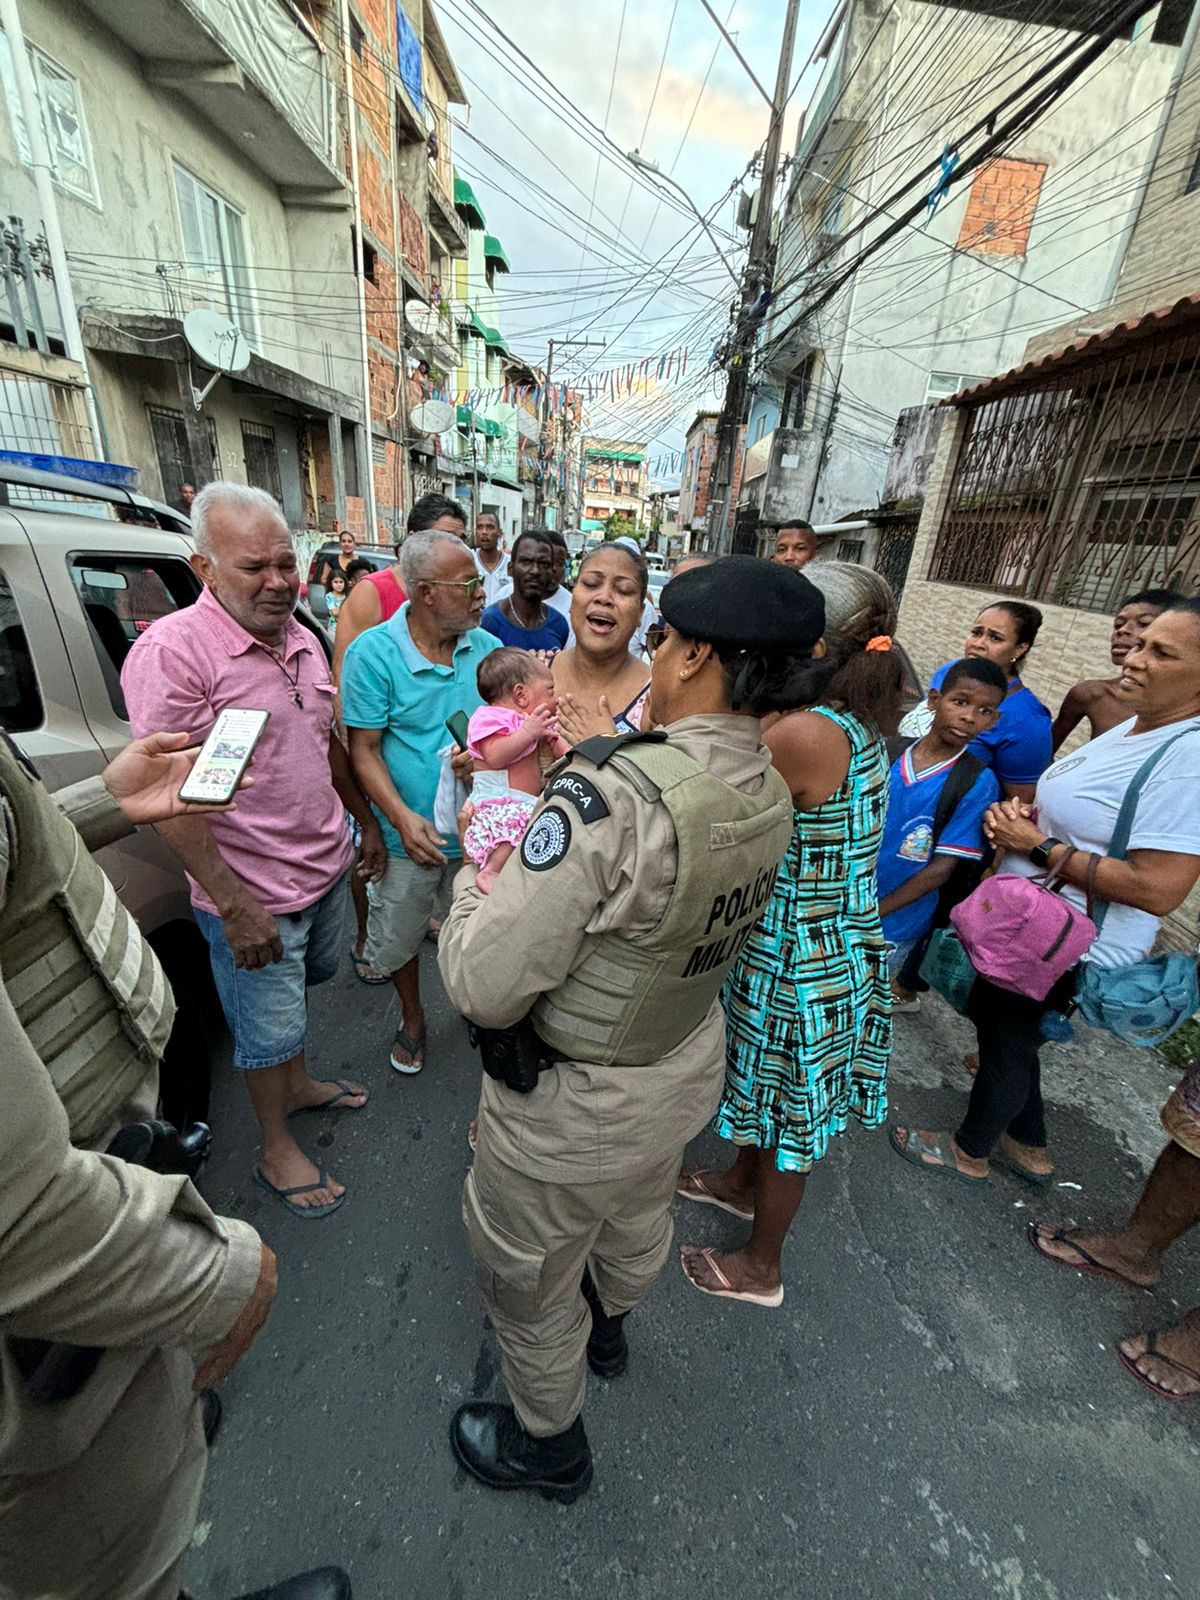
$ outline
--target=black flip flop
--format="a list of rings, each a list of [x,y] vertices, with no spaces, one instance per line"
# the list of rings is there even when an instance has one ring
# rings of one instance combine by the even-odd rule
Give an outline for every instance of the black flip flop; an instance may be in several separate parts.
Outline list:
[[[1044,1241],[1038,1230],[1043,1224],[1032,1220],[1027,1226],[1026,1235],[1030,1243],[1040,1256],[1052,1263],[1068,1269],[1109,1278],[1128,1287],[1141,1290],[1151,1286],[1139,1284],[1116,1270],[1101,1263],[1073,1239],[1068,1237],[1068,1229],[1061,1227],[1055,1228]],[[1080,1257],[1080,1261],[1068,1261],[1043,1249],[1044,1242],[1064,1243]]]
[[[1054,1172],[1044,1174],[1035,1172],[1016,1161],[1006,1154],[998,1144],[991,1157],[991,1161],[1014,1175],[1035,1189],[1044,1190],[1051,1186],[1054,1180]]]
[[[328,1179],[327,1169],[321,1168],[316,1183],[281,1188],[274,1185],[266,1179],[259,1168],[255,1166],[251,1177],[281,1204],[291,1214],[306,1220],[315,1220],[329,1215],[342,1205],[346,1197],[345,1192],[333,1201],[319,1206],[305,1207],[294,1204],[288,1197],[313,1192],[326,1186]]]
[[[371,967],[365,955],[358,955],[352,945],[349,949],[356,979],[367,986],[379,986],[388,984],[391,980],[389,974],[376,972]]]
[[[339,1085],[338,1092],[320,1103],[298,1107],[287,1114],[289,1118],[304,1114],[329,1110],[337,1107],[342,1101],[360,1094],[364,1097],[361,1106],[346,1106],[341,1109],[356,1111],[364,1109],[369,1100],[369,1093],[365,1090],[352,1088],[345,1080],[329,1080]]]

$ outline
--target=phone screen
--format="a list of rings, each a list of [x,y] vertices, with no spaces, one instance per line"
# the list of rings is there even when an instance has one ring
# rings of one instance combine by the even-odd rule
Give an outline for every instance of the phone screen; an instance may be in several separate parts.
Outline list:
[[[179,793],[180,799],[191,804],[225,804],[232,798],[268,720],[269,712],[262,710],[230,708],[220,713]]]
[[[465,712],[460,710],[447,719],[445,725],[461,749],[466,750],[468,746],[468,734],[469,720]]]

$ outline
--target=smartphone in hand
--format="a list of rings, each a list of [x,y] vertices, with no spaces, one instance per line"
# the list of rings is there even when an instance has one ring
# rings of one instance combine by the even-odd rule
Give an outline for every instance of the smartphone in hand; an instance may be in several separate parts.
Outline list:
[[[468,749],[468,726],[469,720],[466,713],[460,710],[446,720],[445,726],[461,750]]]
[[[263,710],[228,708],[220,713],[179,793],[180,800],[192,804],[225,805],[232,799],[269,718],[269,712]]]

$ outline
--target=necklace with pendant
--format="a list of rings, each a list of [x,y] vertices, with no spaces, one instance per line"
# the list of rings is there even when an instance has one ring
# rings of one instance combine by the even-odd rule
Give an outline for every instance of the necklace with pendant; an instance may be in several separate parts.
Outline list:
[[[301,662],[303,658],[302,653],[297,657],[294,675],[288,672],[283,660],[273,651],[265,647],[268,656],[281,672],[291,691],[291,697],[294,704],[298,709],[304,709],[304,699],[298,683]]]
[[[544,602],[540,603],[539,611],[533,622],[529,624],[524,623],[517,613],[515,604],[510,598],[510,609],[517,624],[526,631],[535,631],[544,626],[548,619],[548,609]]]

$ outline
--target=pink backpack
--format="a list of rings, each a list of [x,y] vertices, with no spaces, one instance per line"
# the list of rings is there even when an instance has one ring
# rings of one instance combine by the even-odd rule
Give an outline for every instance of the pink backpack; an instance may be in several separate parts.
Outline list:
[[[1001,988],[1041,1001],[1057,981],[1078,962],[1098,935],[1092,918],[1066,901],[1049,886],[1015,874],[1002,872],[984,880],[969,896],[951,910],[950,918],[976,972]]]

